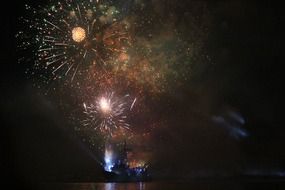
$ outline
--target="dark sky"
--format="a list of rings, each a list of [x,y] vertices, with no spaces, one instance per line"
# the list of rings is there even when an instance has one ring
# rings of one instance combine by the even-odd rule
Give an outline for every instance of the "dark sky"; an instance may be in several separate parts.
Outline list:
[[[167,127],[159,129],[152,134],[154,138],[151,143],[155,143],[153,167],[156,173],[166,173],[170,175],[188,175],[193,170],[217,170],[237,171],[249,168],[268,169],[285,169],[285,131],[283,123],[281,89],[283,85],[282,79],[281,58],[282,45],[280,28],[282,19],[281,7],[274,3],[254,1],[247,3],[243,1],[220,1],[216,3],[205,2],[211,14],[211,31],[204,50],[211,58],[213,63],[204,68],[188,83],[175,93],[162,97],[159,103],[170,102],[171,108],[167,112],[157,108],[157,114],[168,119],[173,128]],[[16,62],[15,41],[14,36],[17,26],[17,18],[22,12],[24,1],[20,1],[8,6],[6,12],[1,12],[1,30],[2,34],[1,51],[1,129],[1,169],[6,176],[27,182],[35,180],[61,180],[77,178],[86,178],[96,172],[96,176],[101,176],[101,169],[88,150],[84,149],[77,139],[67,133],[61,126],[68,124],[60,119],[62,114],[50,99],[38,94],[25,75],[25,65],[21,65]],[[230,112],[239,113],[246,122],[242,127],[250,135],[246,138],[238,139],[228,133],[232,128],[221,127],[210,119],[215,115],[224,116]],[[184,13],[191,9],[192,4],[187,1],[178,1],[171,10],[179,18],[185,17]],[[153,1],[154,5],[159,6],[160,1]],[[167,4],[167,0],[161,0],[162,4]],[[164,6],[165,12],[168,7]]]

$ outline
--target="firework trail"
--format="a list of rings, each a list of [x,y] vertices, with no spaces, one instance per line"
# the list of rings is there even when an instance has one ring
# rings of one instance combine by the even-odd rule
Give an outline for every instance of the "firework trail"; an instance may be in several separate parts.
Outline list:
[[[84,126],[90,127],[95,130],[99,130],[102,132],[106,132],[111,135],[114,130],[119,129],[129,129],[130,125],[126,122],[128,112],[134,105],[135,101],[131,102],[129,101],[130,97],[128,94],[121,98],[115,97],[114,91],[111,93],[106,93],[105,95],[97,97],[94,103],[89,104],[83,103],[85,118],[82,122]]]
[[[120,57],[124,56],[130,43],[130,37],[128,33],[128,27],[124,23],[120,17],[120,13],[115,7],[111,5],[111,1],[104,3],[98,0],[64,0],[57,2],[46,8],[41,8],[35,9],[27,5],[26,8],[32,15],[31,19],[22,18],[23,23],[28,27],[15,36],[20,39],[19,49],[32,50],[35,56],[35,69],[50,69],[54,79],[63,77],[71,73],[71,80],[73,80],[76,74],[82,69],[94,64],[103,67],[110,67],[120,61]]]

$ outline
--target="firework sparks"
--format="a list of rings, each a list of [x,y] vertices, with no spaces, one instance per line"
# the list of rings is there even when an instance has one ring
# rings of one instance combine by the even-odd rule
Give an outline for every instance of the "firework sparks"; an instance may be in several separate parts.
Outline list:
[[[129,96],[128,94],[121,98],[116,98],[113,92],[111,93],[107,93],[106,95],[102,96],[101,96],[96,99],[94,104],[88,104],[84,103],[83,105],[84,109],[84,112],[87,118],[83,120],[83,125],[86,126],[93,128],[98,131],[98,129],[102,132],[107,132],[112,135],[113,130],[118,129],[129,129],[130,125],[126,122],[127,116],[127,112],[131,109],[129,108],[134,106],[135,101],[132,102],[131,107],[129,100],[128,102]]]
[[[40,8],[36,9],[26,6],[26,9],[33,14],[31,19],[23,19],[24,23],[29,26],[26,30],[21,31],[16,35],[21,41],[19,48],[27,50],[32,48],[35,56],[35,69],[49,69],[54,76],[55,79],[72,73],[72,81],[75,76],[79,72],[80,68],[88,68],[88,65],[97,64],[101,66],[111,65],[120,61],[122,56],[126,54],[127,48],[130,44],[130,39],[127,28],[124,23],[119,18],[119,12],[115,7],[108,4],[101,3],[100,1],[68,0],[63,0],[53,4],[47,8]]]
[[[132,110],[135,103],[137,99],[135,98],[132,103],[130,109],[131,110]]]

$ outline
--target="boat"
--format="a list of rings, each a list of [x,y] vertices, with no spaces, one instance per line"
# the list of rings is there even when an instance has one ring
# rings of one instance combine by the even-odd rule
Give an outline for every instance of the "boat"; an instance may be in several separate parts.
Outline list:
[[[106,181],[111,182],[134,182],[149,181],[151,178],[149,172],[149,165],[147,164],[130,164],[127,155],[127,153],[131,150],[126,148],[126,141],[124,144],[123,151],[120,152],[120,154],[115,156],[113,151],[112,146],[108,145],[105,149],[104,163],[105,177]]]

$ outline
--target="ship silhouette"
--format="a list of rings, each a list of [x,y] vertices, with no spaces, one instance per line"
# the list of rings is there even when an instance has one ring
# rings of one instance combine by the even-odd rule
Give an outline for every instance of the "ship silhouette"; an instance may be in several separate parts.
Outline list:
[[[148,170],[149,166],[146,164],[134,166],[129,166],[128,161],[127,153],[131,151],[131,149],[127,147],[126,141],[124,141],[123,149],[121,150],[119,154],[116,158],[112,160],[112,156],[110,148],[106,148],[105,153],[105,163],[104,167],[105,173],[105,178],[107,181],[114,182],[122,182],[147,181],[151,180],[151,178]]]

